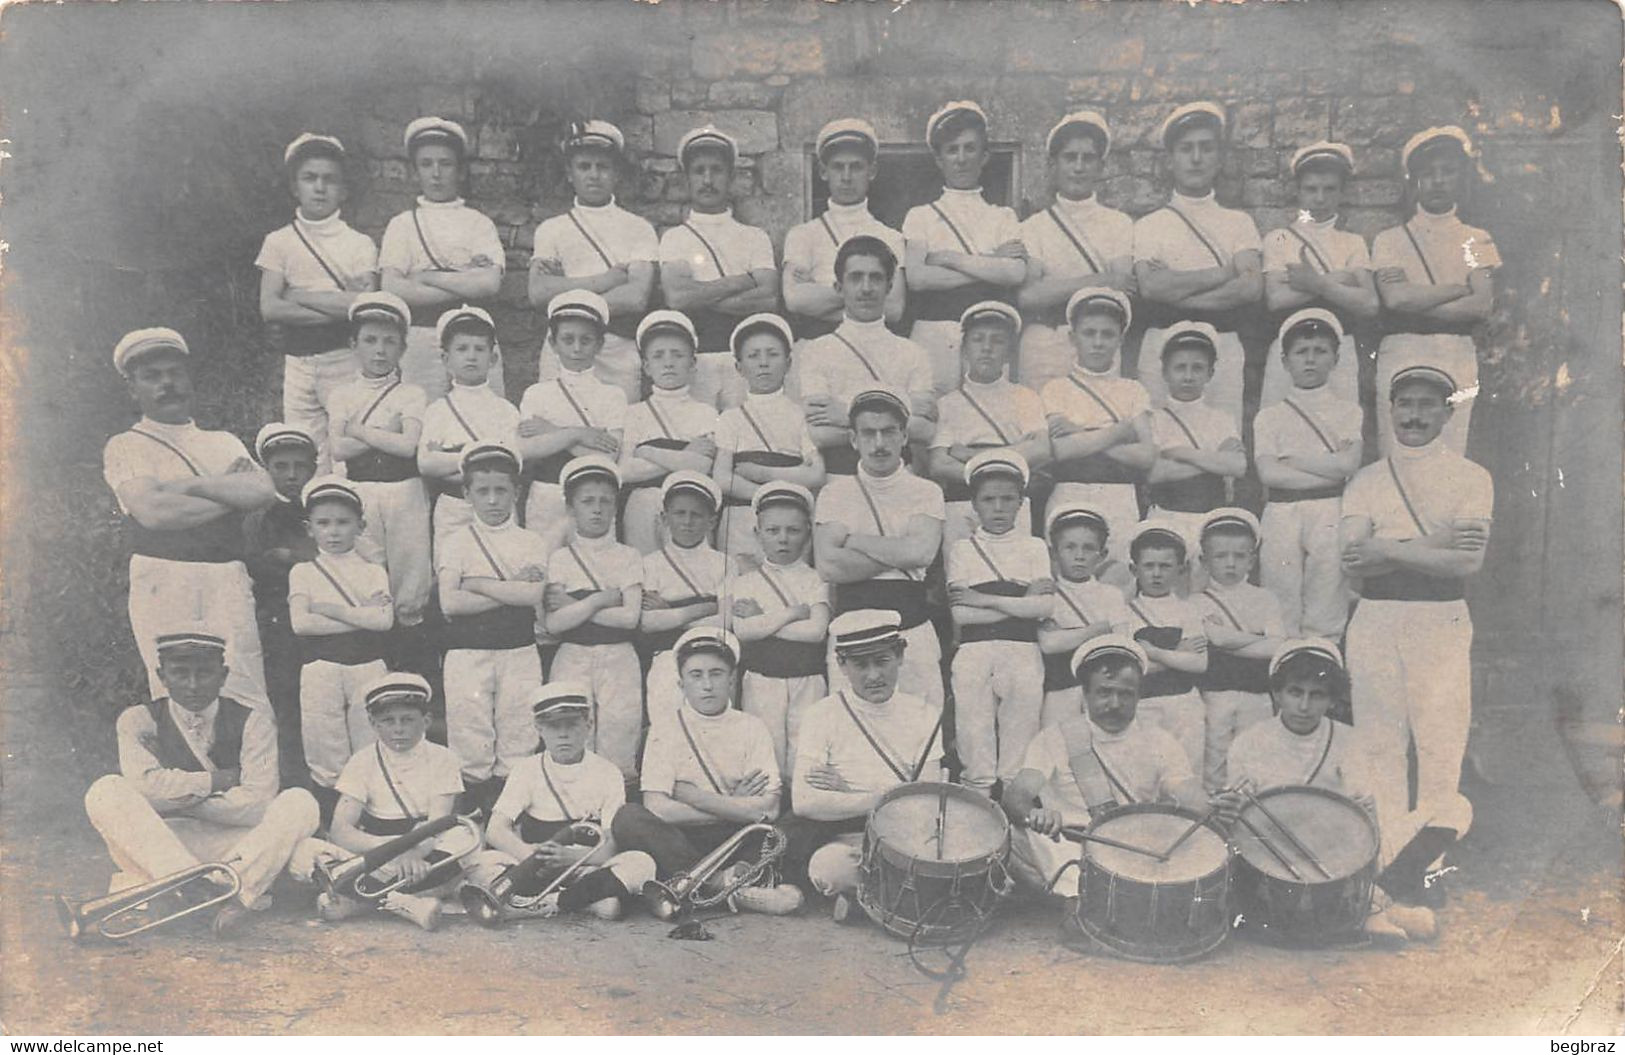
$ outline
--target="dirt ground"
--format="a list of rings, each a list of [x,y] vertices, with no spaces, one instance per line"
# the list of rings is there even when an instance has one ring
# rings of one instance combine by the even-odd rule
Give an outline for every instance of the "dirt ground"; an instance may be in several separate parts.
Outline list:
[[[967,977],[948,992],[913,970],[901,944],[873,927],[836,927],[819,913],[790,918],[732,917],[714,921],[710,943],[670,940],[664,926],[646,915],[619,922],[538,920],[493,933],[458,918],[429,935],[394,917],[331,925],[311,919],[312,894],[293,890],[239,939],[221,945],[187,923],[118,945],[65,939],[50,904],[53,891],[85,896],[103,890],[111,867],[78,802],[104,760],[75,751],[70,729],[46,720],[53,700],[44,685],[13,672],[5,679],[3,856],[0,860],[0,1027],[9,1034],[686,1033],[1049,1033],[1614,1034],[1624,1024],[1621,949],[1625,927],[1618,820],[1573,789],[1472,786],[1479,820],[1453,859],[1458,868],[1437,942],[1404,948],[1289,951],[1236,938],[1192,966],[1147,966],[1077,954],[1056,941],[1057,910],[1027,907],[1010,910],[969,957]],[[382,989],[410,996],[380,1001]]]

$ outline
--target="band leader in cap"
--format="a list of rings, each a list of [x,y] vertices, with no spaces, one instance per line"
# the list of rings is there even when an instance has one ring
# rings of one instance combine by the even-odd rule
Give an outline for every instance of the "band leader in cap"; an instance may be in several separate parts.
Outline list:
[[[1185,104],[1177,108],[1162,122],[1156,137],[1165,149],[1171,149],[1175,140],[1189,130],[1206,125],[1214,128],[1222,138],[1226,128],[1226,115],[1221,106],[1209,101],[1198,101]]]
[[[1073,674],[1081,680],[1084,668],[1091,664],[1114,658],[1126,660],[1133,663],[1143,677],[1149,664],[1147,656],[1140,644],[1126,634],[1108,633],[1094,638],[1078,647],[1071,657],[1071,667]]]
[[[872,160],[878,156],[879,140],[876,131],[868,122],[855,118],[842,118],[827,123],[819,132],[815,140],[815,154],[820,161],[825,160],[829,152],[842,147],[851,146],[859,148]]]
[[[837,657],[842,658],[902,647],[905,643],[901,630],[901,617],[896,611],[879,609],[858,609],[836,616],[830,623],[829,630]]]
[[[177,331],[166,327],[153,327],[135,330],[126,334],[118,341],[113,350],[113,365],[121,375],[128,378],[132,363],[137,359],[163,351],[167,351],[185,356],[190,354],[186,341]]]
[[[592,704],[585,687],[576,682],[560,681],[542,686],[533,701],[531,709],[534,718],[544,721],[553,721],[563,719],[590,716]]]
[[[369,714],[384,706],[400,704],[411,706],[428,711],[431,695],[429,683],[419,675],[407,672],[391,672],[376,677],[363,688],[364,706]]]
[[[1096,111],[1085,109],[1070,113],[1062,117],[1048,132],[1045,142],[1045,153],[1052,156],[1070,133],[1081,133],[1089,135],[1097,145],[1099,158],[1103,160],[1108,156],[1112,142],[1110,129],[1104,116]]]

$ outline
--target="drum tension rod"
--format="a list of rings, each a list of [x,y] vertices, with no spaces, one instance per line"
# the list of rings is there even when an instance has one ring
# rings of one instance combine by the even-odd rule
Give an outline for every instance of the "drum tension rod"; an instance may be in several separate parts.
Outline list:
[[[1289,829],[1249,790],[1242,792],[1252,805],[1279,830],[1293,848],[1305,858],[1324,878],[1331,879],[1331,874],[1312,851]]]

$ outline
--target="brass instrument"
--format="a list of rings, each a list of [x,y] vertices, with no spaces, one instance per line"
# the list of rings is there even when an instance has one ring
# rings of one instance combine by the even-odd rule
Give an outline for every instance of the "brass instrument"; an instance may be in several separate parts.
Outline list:
[[[363,885],[373,872],[412,848],[455,827],[462,826],[472,838],[466,850],[434,865],[435,870],[446,869],[469,856],[482,847],[482,830],[474,817],[450,814],[420,825],[409,831],[363,853],[335,863],[326,861],[318,862],[313,874],[323,892],[332,897],[348,898],[376,905],[388,895],[408,885],[408,880],[403,876],[375,885]]]
[[[544,859],[535,854],[506,869],[485,888],[472,883],[463,887],[460,896],[470,917],[483,926],[494,928],[513,919],[544,917],[551,914],[542,908],[543,901],[561,889],[593,864],[588,863],[593,855],[589,852],[569,865],[536,894],[517,894],[514,889],[524,881],[534,878],[544,867]],[[573,836],[569,845],[597,846],[603,843],[604,833],[600,825],[583,819],[568,826]]]
[[[61,894],[56,897],[58,913],[69,937],[77,939],[91,933],[112,941],[122,940],[221,904],[236,896],[242,887],[240,877],[230,865],[216,862],[199,864],[137,886],[89,899],[73,899]],[[161,896],[174,893],[177,904],[153,919],[141,920],[141,913]],[[199,884],[200,900],[181,893],[191,884]]]
[[[652,911],[657,918],[669,921],[694,910],[706,908],[725,902],[741,888],[755,884],[772,870],[788,847],[788,839],[777,827],[764,821],[744,826],[686,872],[674,876],[665,882],[653,881],[645,887],[645,895],[650,898]],[[701,894],[703,885],[728,864],[745,841],[755,835],[762,835],[763,846],[756,860],[741,874],[709,894]]]

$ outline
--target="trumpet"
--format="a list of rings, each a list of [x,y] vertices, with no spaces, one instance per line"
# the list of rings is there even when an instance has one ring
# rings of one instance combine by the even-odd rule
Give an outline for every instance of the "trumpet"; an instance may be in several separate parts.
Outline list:
[[[570,864],[536,894],[519,894],[514,891],[522,884],[526,886],[544,869],[544,858],[534,854],[506,869],[485,888],[471,883],[463,887],[460,897],[470,917],[483,926],[494,928],[511,919],[546,915],[539,909],[543,901],[560,890],[589,867],[590,852]],[[603,830],[599,824],[583,820],[570,825],[571,845],[597,846],[603,842]]]
[[[764,821],[744,826],[689,869],[664,881],[651,881],[645,888],[645,894],[650,900],[652,911],[657,918],[669,921],[688,911],[706,908],[724,902],[740,889],[755,883],[773,868],[788,846],[788,839],[777,827]],[[762,836],[763,846],[756,859],[742,873],[709,894],[701,893],[703,885],[730,863],[746,840],[756,835]]]
[[[221,904],[236,896],[241,888],[241,880],[236,871],[226,863],[198,864],[137,886],[91,899],[74,899],[58,894],[56,900],[59,917],[69,937],[75,939],[93,933],[107,940],[122,940]],[[193,883],[200,885],[197,893],[207,895],[196,901],[184,896],[172,898],[180,903],[153,919],[141,921],[141,911],[164,894],[178,894]]]
[[[388,895],[408,885],[409,879],[399,877],[388,881],[367,883],[371,873],[412,848],[455,827],[463,827],[471,837],[469,847],[448,859],[434,864],[434,873],[446,871],[479,849],[482,844],[482,831],[474,817],[449,814],[420,825],[407,832],[361,854],[336,862],[321,861],[315,866],[314,875],[323,892],[333,897],[354,899],[376,905]]]

